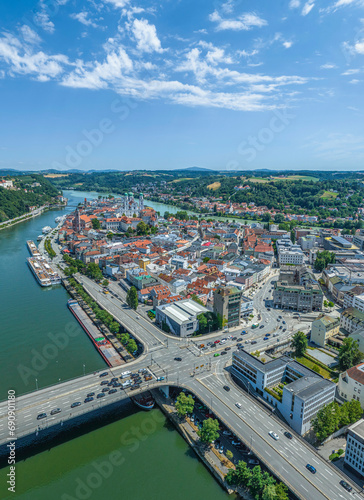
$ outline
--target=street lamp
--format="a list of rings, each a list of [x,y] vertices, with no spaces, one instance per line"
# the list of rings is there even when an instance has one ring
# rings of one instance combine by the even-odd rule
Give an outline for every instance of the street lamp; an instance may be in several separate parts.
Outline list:
[[[36,385],[36,390],[38,390],[38,383],[37,378],[35,379]]]
[[[83,364],[83,374],[85,377],[85,364]]]

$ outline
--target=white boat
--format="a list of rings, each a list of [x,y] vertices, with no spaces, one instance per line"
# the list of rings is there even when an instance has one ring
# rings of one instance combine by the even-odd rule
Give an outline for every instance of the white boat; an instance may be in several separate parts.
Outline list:
[[[47,234],[53,229],[50,226],[46,226],[42,228],[42,232],[43,234]]]
[[[38,235],[37,240],[37,241],[41,241],[43,239],[43,235]]]

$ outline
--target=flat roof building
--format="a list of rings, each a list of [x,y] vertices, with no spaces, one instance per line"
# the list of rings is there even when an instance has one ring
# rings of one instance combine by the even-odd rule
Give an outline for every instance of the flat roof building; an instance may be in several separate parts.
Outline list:
[[[156,308],[156,323],[165,331],[170,332],[176,336],[185,337],[193,335],[199,329],[199,322],[197,318],[198,315],[209,312],[208,310],[193,300],[187,299],[173,303],[161,305]]]

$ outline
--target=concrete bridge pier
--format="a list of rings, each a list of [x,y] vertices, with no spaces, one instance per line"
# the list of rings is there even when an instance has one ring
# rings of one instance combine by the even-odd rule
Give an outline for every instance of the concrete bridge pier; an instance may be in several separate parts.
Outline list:
[[[163,395],[167,398],[169,398],[169,386],[163,386],[159,388],[161,389],[160,390]]]

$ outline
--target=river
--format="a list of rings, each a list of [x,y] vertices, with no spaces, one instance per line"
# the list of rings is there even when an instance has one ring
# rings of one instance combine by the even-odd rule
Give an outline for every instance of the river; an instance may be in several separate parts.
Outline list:
[[[68,441],[16,464],[16,494],[8,493],[6,482],[7,469],[0,470],[0,499],[43,500],[105,500],[170,500],[228,499],[228,495],[217,483],[197,458],[179,434],[166,420],[157,408],[148,413],[137,410],[131,402],[125,404],[118,420],[98,428],[86,428],[82,434],[78,432]],[[2,383],[0,387],[0,400],[6,399],[7,389],[14,389],[18,395],[102,368],[105,364],[83,331],[79,329],[79,334],[70,338],[65,334],[63,344],[57,344],[55,337],[58,333],[66,334],[68,325],[78,325],[66,306],[68,295],[62,286],[49,289],[40,287],[27,266],[25,258],[29,256],[25,240],[36,239],[45,225],[54,226],[55,217],[71,211],[84,198],[95,198],[99,193],[89,193],[64,191],[64,195],[70,199],[67,209],[48,212],[0,232],[0,275],[1,333],[0,372]],[[178,208],[147,202],[157,210],[162,209],[176,212]]]

